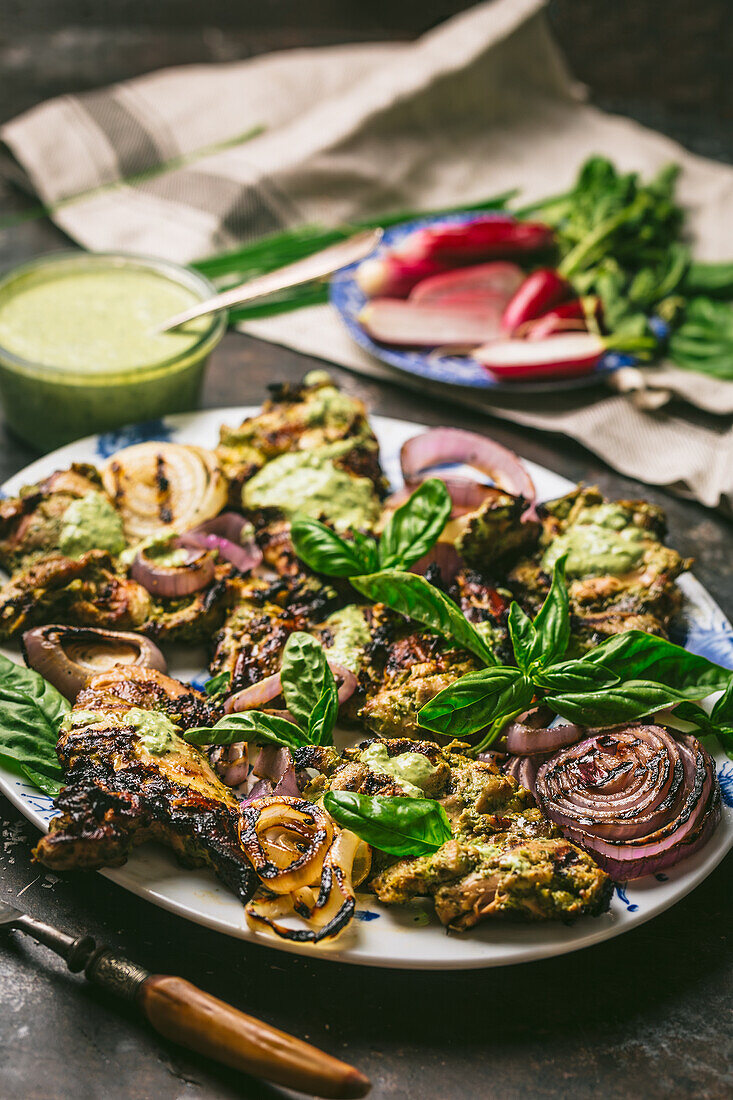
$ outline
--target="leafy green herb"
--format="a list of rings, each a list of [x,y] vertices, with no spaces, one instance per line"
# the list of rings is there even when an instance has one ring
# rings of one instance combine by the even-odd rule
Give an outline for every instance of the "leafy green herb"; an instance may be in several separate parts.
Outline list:
[[[700,707],[691,702],[685,701],[679,704],[674,711],[674,716],[692,724],[699,735],[714,738],[722,747],[728,757],[733,760],[733,677],[726,690],[716,702],[709,715]]]
[[[555,562],[550,590],[533,624],[539,643],[539,653],[536,659],[542,668],[563,656],[567,648],[570,636],[569,605],[565,576],[566,555],[562,555]]]
[[[0,655],[0,756],[18,770],[45,793],[55,796],[61,788],[62,772],[56,752],[60,721],[70,709],[68,701],[50,684],[37,673]]]
[[[609,638],[584,656],[583,662],[602,665],[623,680],[648,680],[663,684],[671,683],[682,698],[700,699],[713,692],[727,687],[731,678],[731,671],[662,638],[637,630],[632,630]]]
[[[396,510],[388,520],[379,542],[355,530],[351,539],[343,538],[319,521],[305,517],[296,517],[291,526],[291,536],[296,553],[314,571],[332,576],[349,577],[373,573],[379,569],[391,568],[408,569],[432,547],[443,529],[451,512],[451,499],[445,484],[438,479],[429,479],[420,485],[405,503]]]
[[[205,694],[209,697],[213,697],[227,693],[231,682],[231,674],[229,670],[224,670],[208,680],[204,685]]]
[[[433,478],[425,481],[415,490],[408,500],[389,517],[379,541],[379,569],[402,568],[407,569],[427,553],[437,540],[450,516],[452,504],[450,495],[443,481]]]
[[[438,802],[430,799],[397,796],[393,797],[369,796],[346,790],[330,790],[324,797],[324,807],[337,822],[377,849],[398,857],[429,855],[438,850],[451,836],[450,824],[444,809]]]
[[[307,744],[325,745],[333,743],[333,733],[338,713],[338,694],[334,678],[321,645],[312,636],[302,632],[295,632],[289,636],[284,648],[281,670],[281,683],[288,711],[293,715],[295,722],[257,710],[244,711],[226,715],[211,727],[197,727],[186,732],[185,740],[197,745],[229,745],[240,741],[279,745],[292,750]]]
[[[588,726],[606,726],[624,722],[632,722],[676,704],[686,698],[684,694],[667,685],[644,680],[630,680],[596,690],[548,695],[542,700],[555,711],[572,722]]]
[[[463,676],[424,705],[419,714],[419,725],[443,735],[458,738],[471,735],[490,725],[498,718],[505,718],[509,713],[525,711],[531,704],[534,693],[532,681],[517,668],[496,665]]]
[[[476,629],[465,617],[457,605],[420,575],[391,570],[386,570],[371,575],[352,577],[351,582],[358,592],[372,600],[384,603],[394,610],[426,625],[449,641],[472,653],[488,666],[496,663],[492,652]]]
[[[672,360],[678,367],[701,372],[723,379],[733,379],[733,306],[728,302],[716,301],[709,297],[696,297],[689,301],[684,311],[682,322],[670,339],[669,350]]]

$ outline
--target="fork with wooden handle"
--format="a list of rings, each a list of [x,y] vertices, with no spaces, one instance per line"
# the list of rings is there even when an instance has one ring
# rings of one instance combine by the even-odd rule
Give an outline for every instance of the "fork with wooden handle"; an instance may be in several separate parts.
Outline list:
[[[156,1030],[167,1038],[236,1069],[286,1087],[323,1098],[356,1098],[365,1096],[371,1087],[368,1079],[357,1070],[308,1044],[234,1008],[179,977],[154,974],[104,947],[98,947],[91,937],[72,937],[0,901],[0,928],[21,930],[63,957],[72,972],[83,971],[87,979],[135,1003]]]

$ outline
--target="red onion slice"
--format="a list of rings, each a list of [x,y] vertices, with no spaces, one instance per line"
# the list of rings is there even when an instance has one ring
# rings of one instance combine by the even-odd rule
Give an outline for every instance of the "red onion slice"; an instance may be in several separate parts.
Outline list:
[[[245,573],[250,571],[262,562],[262,553],[252,536],[242,544],[241,540],[242,531],[247,522],[244,517],[232,512],[225,512],[181,535],[177,541],[183,546],[217,551],[222,558],[230,562],[241,572]]]
[[[192,594],[208,586],[215,577],[215,563],[213,555],[202,550],[189,551],[187,563],[179,566],[165,566],[156,564],[154,557],[148,556],[144,550],[140,550],[136,556],[130,571],[131,578],[144,587],[153,595],[163,598],[181,598]]]
[[[536,728],[516,722],[508,726],[505,731],[507,749],[509,753],[520,755],[531,755],[541,753],[552,753],[578,741],[584,731],[579,726],[572,724],[559,725],[549,728]]]
[[[280,673],[276,673],[259,682],[230,696],[224,704],[224,713],[254,709],[261,709],[282,693]],[[327,658],[328,665],[339,683],[338,692],[339,705],[343,703],[354,693],[358,683],[357,678],[353,672],[336,662]]]
[[[667,868],[703,846],[719,818],[720,796],[712,759],[696,738],[682,734],[676,739],[663,727],[639,725],[600,732],[557,754],[539,768],[534,792],[545,815],[558,824],[566,836],[591,852],[601,866],[616,878],[631,879]]]
[[[427,431],[408,440],[401,449],[401,464],[405,485],[413,488],[428,476],[435,467],[451,463],[461,463],[473,467],[491,478],[496,485],[515,496],[521,496],[532,506],[536,496],[535,487],[529,474],[519,458],[512,452],[487,437],[457,428],[442,427]],[[450,478],[457,492],[474,492],[466,487],[477,482],[464,478]]]

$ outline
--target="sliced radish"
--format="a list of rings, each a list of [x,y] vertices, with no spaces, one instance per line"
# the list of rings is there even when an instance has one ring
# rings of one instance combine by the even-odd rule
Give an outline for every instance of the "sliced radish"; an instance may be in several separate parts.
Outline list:
[[[441,307],[388,298],[376,298],[363,307],[358,319],[370,336],[383,343],[405,346],[471,345],[488,342],[501,334],[501,310],[494,306],[477,310]]]
[[[552,268],[542,268],[533,272],[527,277],[506,306],[503,318],[503,328],[508,333],[515,333],[521,325],[544,314],[574,293],[572,286]]]
[[[507,303],[525,279],[524,271],[517,265],[509,262],[498,261],[452,270],[426,278],[419,282],[410,293],[409,298],[417,302],[445,303],[459,295],[498,296]]]
[[[403,240],[393,251],[402,258],[429,259],[456,266],[475,263],[482,260],[510,259],[534,253],[548,248],[554,243],[554,233],[549,227],[539,223],[523,222],[505,216],[481,217],[461,225],[440,225],[415,231]]]
[[[520,381],[526,379],[547,379],[578,376],[589,373],[596,367],[606,348],[603,339],[592,333],[571,333],[563,335],[557,335],[534,341],[518,339],[511,339],[489,343],[473,351],[473,357],[489,370],[494,376],[506,381]]]
[[[429,277],[446,271],[447,265],[425,258],[409,259],[400,258],[391,253],[386,253],[380,256],[364,260],[357,269],[355,279],[359,287],[367,297],[388,297],[405,298],[417,284]]]

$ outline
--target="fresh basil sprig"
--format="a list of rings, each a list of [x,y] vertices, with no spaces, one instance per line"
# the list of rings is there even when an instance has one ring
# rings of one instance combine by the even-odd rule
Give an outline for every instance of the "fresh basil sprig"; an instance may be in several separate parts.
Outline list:
[[[184,736],[189,743],[200,745],[228,745],[244,741],[262,744],[275,744],[292,750],[305,745],[333,745],[333,734],[338,712],[338,694],[334,678],[321,645],[311,636],[303,632],[295,632],[289,636],[284,648],[281,669],[281,682],[287,708],[294,718],[295,722],[256,710],[237,712],[226,715],[211,727],[197,727],[186,732]]]
[[[398,857],[428,855],[438,850],[452,835],[448,817],[439,802],[427,798],[369,796],[346,790],[330,790],[324,796],[323,803],[325,808],[338,824],[351,831],[375,848]]]
[[[636,720],[691,699],[698,700],[731,684],[732,672],[659,637],[633,630],[613,637],[577,659],[563,659],[570,637],[569,605],[562,556],[555,564],[551,589],[538,615],[532,620],[513,602],[507,621],[518,667],[496,665],[461,677],[427,703],[418,714],[419,725],[436,733],[461,738],[486,729],[483,739],[470,750],[476,754],[492,743],[505,725],[535,703],[543,702],[568,721],[587,726],[606,726]]]
[[[379,541],[355,530],[351,539],[344,539],[318,520],[296,516],[291,523],[291,538],[297,555],[314,571],[331,576],[350,577],[371,573],[381,569],[408,569],[430,549],[439,537],[450,515],[452,505],[449,492],[441,480],[433,478],[425,481],[415,490],[407,501],[389,516]]]
[[[49,795],[56,796],[61,788],[63,775],[56,752],[60,721],[70,709],[70,704],[58,691],[39,674],[0,655],[0,756],[29,779],[34,785]]]
[[[729,758],[733,760],[733,678],[727,688],[714,705],[709,715],[700,707],[689,701],[682,702],[674,709],[674,715],[693,725],[697,733],[704,737],[715,737]]]
[[[207,680],[204,684],[204,691],[207,696],[211,698],[221,695],[228,694],[228,690],[231,682],[231,672],[228,670],[224,670]]]
[[[427,626],[445,638],[472,653],[488,666],[496,663],[491,650],[474,626],[466,619],[458,605],[420,575],[394,570],[385,570],[371,575],[351,577],[351,584],[361,594]]]

